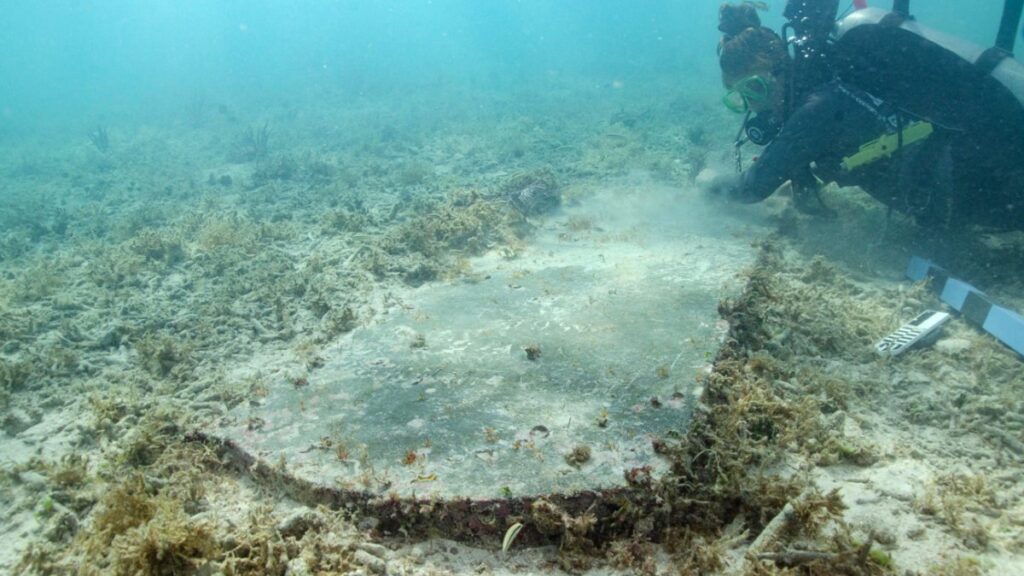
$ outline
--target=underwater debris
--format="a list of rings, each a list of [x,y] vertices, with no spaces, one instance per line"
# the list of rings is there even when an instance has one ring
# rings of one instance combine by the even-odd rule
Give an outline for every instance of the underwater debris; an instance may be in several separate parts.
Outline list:
[[[501,189],[500,196],[507,201],[524,216],[537,216],[551,211],[557,208],[561,202],[560,190],[554,173],[549,169],[542,169],[536,171],[517,175],[504,184]]]
[[[523,527],[523,523],[516,522],[508,528],[504,536],[502,546],[502,553],[506,554]]]
[[[574,447],[570,453],[566,454],[564,458],[566,462],[571,466],[578,468],[582,467],[582,465],[590,461],[591,457],[591,451],[590,447],[584,444],[579,444]]]
[[[416,333],[411,340],[409,345],[411,349],[424,349],[427,347],[427,343],[425,335],[421,333]]]
[[[686,163],[689,169],[688,174],[688,178],[691,185],[696,183],[697,178],[700,174],[707,166],[708,153],[707,149],[699,146],[692,146],[686,150]]]
[[[535,425],[529,432],[530,438],[534,437],[547,438],[550,434],[550,430],[546,426],[542,425]]]
[[[590,535],[597,523],[597,517],[593,514],[594,505],[578,516],[573,516],[551,501],[542,498],[531,502],[529,509],[529,524],[541,534],[561,537],[558,559],[560,568],[570,572],[580,572],[589,568],[597,557],[598,548]]]
[[[531,361],[535,361],[539,360],[542,354],[541,348],[537,345],[530,345],[523,348],[527,359]]]

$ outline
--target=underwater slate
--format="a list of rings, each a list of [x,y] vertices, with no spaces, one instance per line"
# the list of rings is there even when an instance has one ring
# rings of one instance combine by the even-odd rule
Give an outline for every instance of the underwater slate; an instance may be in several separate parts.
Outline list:
[[[685,433],[698,392],[697,375],[716,351],[725,328],[717,315],[717,303],[742,287],[741,271],[753,261],[752,239],[764,230],[736,220],[722,218],[709,227],[708,207],[679,218],[649,201],[638,214],[624,214],[597,200],[545,225],[524,255],[508,261],[496,253],[473,261],[473,275],[458,281],[404,289],[393,294],[396,304],[371,324],[354,330],[325,352],[325,363],[298,386],[283,377],[271,385],[265,397],[236,408],[215,433],[269,464],[284,462],[290,475],[334,488],[444,497],[487,498],[569,492],[623,485],[623,471],[645,465],[661,471],[667,465],[651,449],[653,437]],[[569,217],[604,224],[575,231],[564,225]]]

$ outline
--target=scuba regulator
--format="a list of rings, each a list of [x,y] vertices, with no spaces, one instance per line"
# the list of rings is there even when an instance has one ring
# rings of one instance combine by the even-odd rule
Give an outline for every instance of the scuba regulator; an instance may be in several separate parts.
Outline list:
[[[787,22],[782,29],[782,36],[792,49],[792,62],[793,70],[789,96],[798,96],[832,79],[834,75],[829,63],[831,52],[831,39],[838,13],[838,0],[788,0],[783,15]]]
[[[746,119],[743,127],[748,141],[759,146],[765,146],[775,139],[781,129],[781,125],[777,120],[775,116],[771,114],[760,114]]]
[[[773,114],[764,114],[754,115],[748,110],[734,142],[736,172],[742,172],[742,147],[747,141],[759,146],[766,146],[772,142],[781,130],[782,126]]]

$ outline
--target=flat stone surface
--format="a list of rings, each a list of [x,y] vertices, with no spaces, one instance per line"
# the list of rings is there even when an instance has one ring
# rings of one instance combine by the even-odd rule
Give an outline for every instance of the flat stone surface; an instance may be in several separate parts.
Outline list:
[[[325,351],[326,362],[300,388],[284,380],[273,383],[266,398],[234,409],[215,435],[233,440],[243,449],[271,464],[285,460],[290,474],[331,487],[448,497],[486,498],[568,492],[623,485],[623,471],[639,466],[666,467],[650,446],[652,437],[686,433],[698,386],[696,376],[714,355],[725,329],[716,312],[719,299],[739,292],[745,280],[740,273],[754,261],[751,240],[764,234],[764,228],[704,204],[696,195],[635,179],[625,181],[550,219],[524,254],[509,260],[496,253],[472,261],[472,277],[452,283],[435,283],[395,293],[396,306]],[[590,449],[587,461],[570,464],[565,457],[580,445]],[[527,347],[539,348],[539,358],[528,359]]]

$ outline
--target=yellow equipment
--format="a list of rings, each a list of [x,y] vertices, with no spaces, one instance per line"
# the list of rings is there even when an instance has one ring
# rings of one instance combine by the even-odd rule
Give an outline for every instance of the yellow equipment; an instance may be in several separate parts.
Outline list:
[[[884,135],[861,146],[856,153],[843,159],[841,163],[842,170],[848,172],[865,165],[890,156],[896,152],[901,146],[899,133]],[[935,130],[930,123],[922,121],[915,121],[907,125],[902,131],[902,146],[907,146],[928,138]]]

